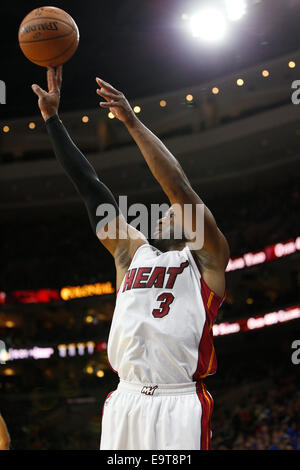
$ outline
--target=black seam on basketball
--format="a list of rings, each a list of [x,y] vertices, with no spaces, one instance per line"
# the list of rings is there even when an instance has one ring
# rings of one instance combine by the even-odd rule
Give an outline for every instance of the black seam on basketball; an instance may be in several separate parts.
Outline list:
[[[30,56],[26,56],[28,59],[33,61],[34,62],[45,62],[56,59],[66,53],[72,47],[75,42],[77,38],[75,38],[72,42],[70,46],[68,48],[58,55],[44,60],[31,58]]]
[[[19,43],[20,45],[24,44],[28,44],[33,43],[46,41],[59,39],[67,37],[72,35],[74,31],[75,30],[73,30],[66,34],[54,37],[42,39],[39,39],[27,41],[20,41]]]
[[[36,20],[36,21],[49,20],[60,21],[60,22],[65,24],[68,26],[70,26],[73,31],[77,31],[76,30],[73,26],[73,25],[59,18],[47,17],[40,17],[38,18],[32,18],[26,21],[27,22],[22,22],[20,29],[26,24],[28,23]]]

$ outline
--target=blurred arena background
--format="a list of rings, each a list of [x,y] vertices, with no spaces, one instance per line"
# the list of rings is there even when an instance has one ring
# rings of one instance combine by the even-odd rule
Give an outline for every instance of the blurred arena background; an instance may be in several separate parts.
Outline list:
[[[98,74],[125,92],[141,118],[178,157],[194,187],[214,214],[230,245],[231,259],[227,269],[227,296],[214,329],[219,368],[216,375],[208,378],[207,385],[215,400],[213,427],[213,449],[300,449],[300,366],[292,362],[292,343],[300,338],[300,223],[300,108],[291,103],[292,82],[300,78],[300,2],[296,0],[248,0],[236,21],[228,22],[230,30],[218,43],[206,42],[189,34],[187,30],[191,14],[206,3],[198,1],[156,0],[141,2],[131,0],[126,2],[52,2],[70,13],[77,22],[81,33],[81,43],[72,61],[66,65],[60,115],[75,140],[116,195],[129,195],[129,202],[160,203],[166,200],[121,124],[98,108],[94,78]],[[1,354],[0,377],[0,410],[8,424],[14,449],[97,449],[99,445],[102,407],[105,397],[118,383],[117,375],[107,366],[106,347],[115,299],[113,262],[92,233],[84,208],[71,184],[55,160],[30,87],[31,83],[44,84],[44,71],[25,60],[17,46],[17,26],[27,12],[41,4],[28,0],[25,5],[1,5],[10,33],[2,42],[0,79],[7,85],[7,104],[0,107],[0,209],[1,231],[0,310],[0,338],[6,345]],[[221,11],[221,1],[211,2]]]

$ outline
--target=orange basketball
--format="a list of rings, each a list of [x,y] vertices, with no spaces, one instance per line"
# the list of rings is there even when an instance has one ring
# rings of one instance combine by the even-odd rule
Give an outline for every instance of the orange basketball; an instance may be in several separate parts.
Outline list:
[[[69,60],[75,52],[78,46],[79,40],[79,33],[77,25],[71,16],[63,10],[55,7],[42,7],[33,10],[26,16],[19,27],[18,38],[21,49],[26,57],[35,64],[46,67],[50,66],[54,67],[63,64]]]

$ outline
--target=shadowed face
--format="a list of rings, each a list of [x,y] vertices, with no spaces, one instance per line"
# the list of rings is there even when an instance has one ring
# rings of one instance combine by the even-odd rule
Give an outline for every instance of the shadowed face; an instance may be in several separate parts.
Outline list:
[[[181,224],[180,225],[176,219],[176,215],[172,207],[172,205],[166,212],[164,216],[158,220],[155,232],[154,233],[154,237],[152,240],[152,245],[159,249],[161,251],[166,252],[164,251],[178,250],[184,247],[186,242],[183,232]]]

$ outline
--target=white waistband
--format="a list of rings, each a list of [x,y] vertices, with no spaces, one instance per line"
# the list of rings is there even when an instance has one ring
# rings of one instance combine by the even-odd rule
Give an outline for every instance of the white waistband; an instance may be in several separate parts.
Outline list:
[[[120,379],[118,386],[118,390],[128,392],[150,396],[167,395],[175,395],[192,394],[196,392],[196,382],[192,382],[180,384],[150,384],[134,383],[126,381]]]

